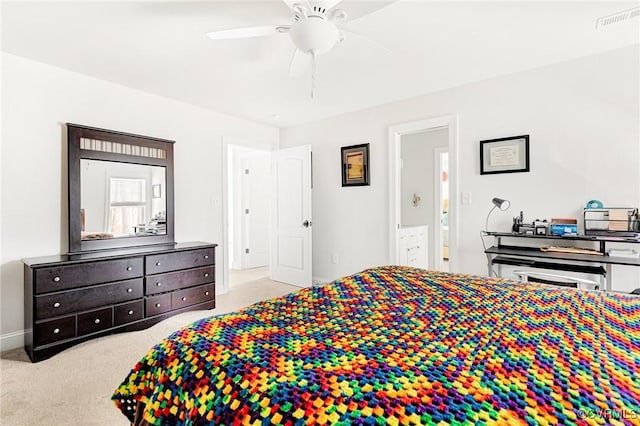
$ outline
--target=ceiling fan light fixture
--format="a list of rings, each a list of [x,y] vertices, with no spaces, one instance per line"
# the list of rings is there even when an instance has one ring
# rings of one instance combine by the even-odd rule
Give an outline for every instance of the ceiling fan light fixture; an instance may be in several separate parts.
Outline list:
[[[331,22],[324,19],[311,17],[294,24],[288,32],[295,46],[304,53],[318,55],[326,52],[334,46],[339,36],[338,28]]]

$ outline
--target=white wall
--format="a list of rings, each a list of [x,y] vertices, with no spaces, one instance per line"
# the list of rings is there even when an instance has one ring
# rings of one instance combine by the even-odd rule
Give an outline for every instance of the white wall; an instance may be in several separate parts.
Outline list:
[[[330,279],[358,271],[370,266],[388,264],[388,187],[387,130],[390,125],[453,113],[459,117],[459,191],[472,193],[472,204],[459,206],[459,271],[487,275],[486,262],[479,236],[493,196],[511,199],[511,210],[492,215],[492,228],[509,230],[512,216],[523,210],[527,221],[537,218],[562,217],[581,217],[582,208],[588,200],[596,198],[611,206],[640,206],[640,168],[639,53],[638,44],[630,47],[455,88],[283,130],[280,136],[281,148],[311,143],[314,155],[314,221],[313,258],[314,276]],[[479,140],[529,134],[531,143],[531,172],[480,176],[479,171]],[[342,146],[370,142],[371,186],[342,189],[340,183],[339,148]],[[622,290],[640,287],[640,268],[617,271],[614,266],[614,287]],[[339,264],[331,264],[331,253],[338,253]]]
[[[220,244],[215,253],[219,265],[222,260],[222,137],[232,137],[255,142],[257,147],[270,150],[278,144],[278,129],[196,107],[4,53],[2,57],[2,206],[1,317],[2,349],[21,346],[23,323],[23,271],[20,259],[62,253],[67,251],[66,168],[66,153],[63,146],[64,123],[68,122],[175,140],[175,236],[177,241],[206,241]],[[220,284],[222,268],[216,268],[216,280]]]

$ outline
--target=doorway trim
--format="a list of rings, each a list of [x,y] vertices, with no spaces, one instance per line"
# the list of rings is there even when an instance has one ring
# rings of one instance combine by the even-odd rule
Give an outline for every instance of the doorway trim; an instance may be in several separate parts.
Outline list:
[[[442,185],[442,157],[444,153],[448,153],[448,148],[438,146],[434,148],[434,184],[435,188],[433,201],[434,215],[434,224],[437,228],[433,230],[434,234],[435,247],[433,251],[434,255],[434,262],[433,269],[442,270],[443,256],[443,229],[444,225],[442,222],[442,200],[443,196]]]
[[[449,271],[457,271],[458,249],[458,120],[457,114],[448,114],[389,126],[388,132],[389,148],[389,219],[388,228],[389,250],[388,257],[391,264],[398,264],[398,246],[399,230],[401,219],[401,136],[444,127],[448,127],[449,174]]]

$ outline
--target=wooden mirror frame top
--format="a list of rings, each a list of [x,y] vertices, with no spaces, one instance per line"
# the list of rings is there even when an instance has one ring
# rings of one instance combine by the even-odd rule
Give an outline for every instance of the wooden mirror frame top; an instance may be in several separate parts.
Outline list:
[[[161,244],[174,244],[174,193],[173,150],[174,141],[102,129],[67,123],[68,145],[68,182],[69,224],[69,254],[98,250],[117,248],[145,246]],[[166,191],[166,234],[137,236],[88,240],[81,240],[82,224],[81,199],[81,174],[80,159],[89,159],[165,167]],[[80,140],[108,141],[106,145],[94,146],[88,146]],[[123,149],[126,145],[130,148]]]

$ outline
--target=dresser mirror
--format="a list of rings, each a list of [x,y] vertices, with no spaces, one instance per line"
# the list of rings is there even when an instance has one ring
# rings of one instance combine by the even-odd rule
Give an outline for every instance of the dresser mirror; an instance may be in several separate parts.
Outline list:
[[[67,124],[68,132],[69,232],[69,252],[73,253],[104,249],[143,246],[157,244],[173,243],[173,142],[160,139],[71,124]]]

